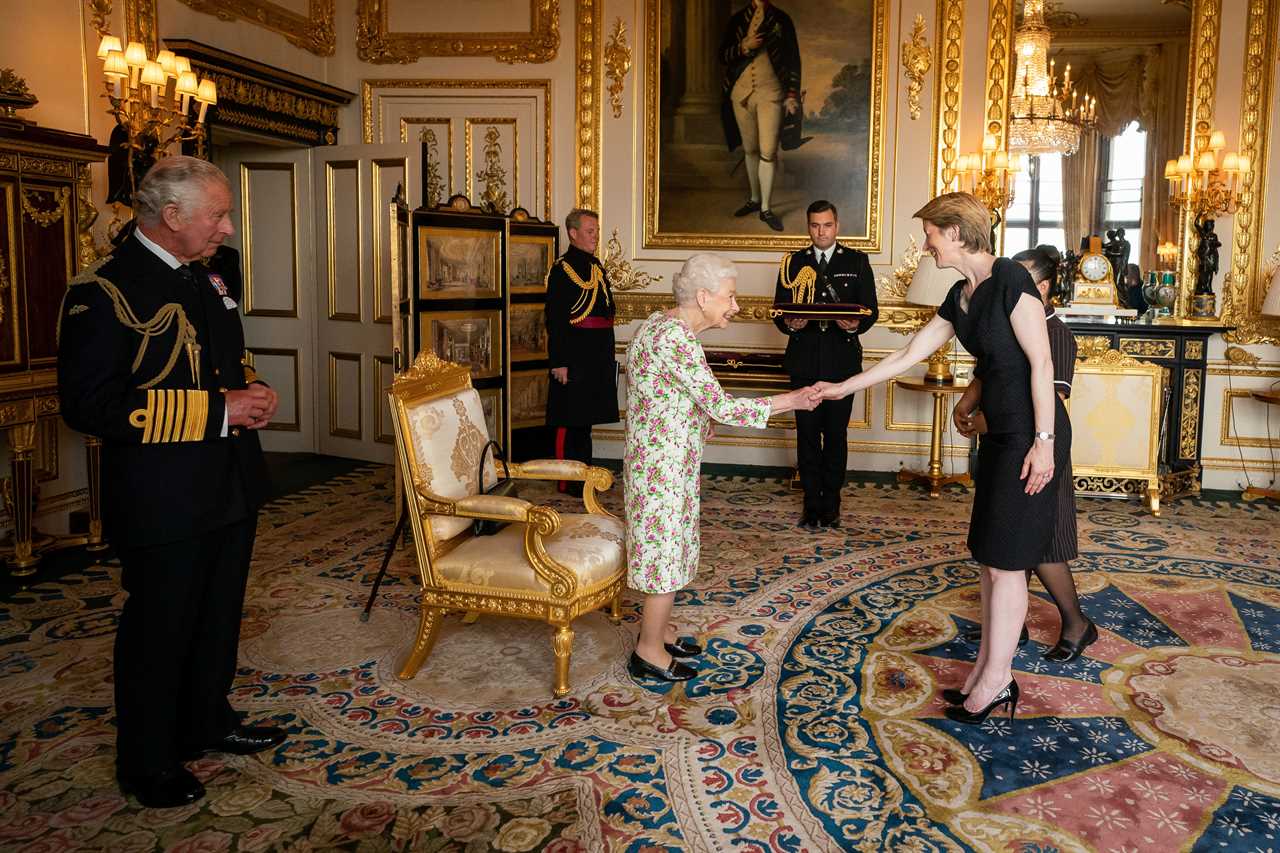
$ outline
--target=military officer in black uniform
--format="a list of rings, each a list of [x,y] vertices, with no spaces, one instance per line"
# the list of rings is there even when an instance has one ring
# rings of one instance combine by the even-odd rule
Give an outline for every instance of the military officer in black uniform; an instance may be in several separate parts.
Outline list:
[[[871,315],[847,320],[812,320],[778,317],[774,323],[789,339],[783,361],[793,388],[805,387],[816,381],[838,379],[861,372],[862,350],[858,336],[874,325],[879,313],[874,278],[866,253],[841,246],[836,240],[839,228],[837,208],[826,200],[817,200],[807,208],[808,229],[813,244],[808,249],[786,255],[781,262],[774,303],[855,303],[871,309]],[[851,397],[836,401],[826,401],[810,412],[797,411],[797,463],[805,497],[800,527],[839,527],[841,493],[847,465],[847,431],[852,408]]]
[[[238,307],[220,276],[201,264],[231,232],[229,184],[213,164],[187,157],[162,158],[146,175],[134,199],[138,228],[107,257],[70,282],[60,315],[58,375],[62,414],[71,427],[103,439],[101,479],[106,535],[121,560],[123,588],[128,592],[118,624],[114,657],[118,781],[146,807],[171,807],[201,799],[205,788],[181,763],[207,751],[247,754],[278,745],[285,737],[279,728],[243,726],[227,700],[236,665],[243,599],[259,510],[269,492],[257,431],[275,415],[277,396],[243,367],[244,342]]]
[[[546,319],[551,377],[547,408],[547,424],[554,429],[555,457],[592,463],[591,426],[618,421],[613,295],[603,266],[595,255],[599,238],[598,214],[584,209],[575,209],[566,216],[565,225],[570,247],[552,266],[547,275]],[[561,491],[580,491],[580,484],[560,483]]]

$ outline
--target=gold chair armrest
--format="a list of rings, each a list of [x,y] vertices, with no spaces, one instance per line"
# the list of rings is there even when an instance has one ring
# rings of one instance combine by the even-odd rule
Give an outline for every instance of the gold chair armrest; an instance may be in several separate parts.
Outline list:
[[[587,480],[591,466],[576,460],[553,459],[539,459],[510,464],[510,476],[517,479],[582,481]]]
[[[454,502],[454,512],[455,516],[517,522],[529,522],[529,510],[535,506],[529,501],[514,497],[495,495],[475,495],[459,499]]]

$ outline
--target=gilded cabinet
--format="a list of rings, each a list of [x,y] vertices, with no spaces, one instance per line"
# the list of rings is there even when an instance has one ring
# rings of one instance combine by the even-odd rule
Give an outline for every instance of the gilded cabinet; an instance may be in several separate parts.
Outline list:
[[[95,256],[88,229],[96,215],[90,201],[89,163],[103,158],[108,150],[90,136],[42,128],[20,119],[0,118],[0,426],[6,433],[11,455],[12,476],[5,487],[5,498],[13,523],[11,566],[15,574],[29,574],[39,557],[33,552],[31,523],[35,482],[44,466],[34,466],[33,457],[56,458],[58,403],[56,381],[57,319],[68,279]],[[94,481],[96,456],[91,448],[90,475]]]

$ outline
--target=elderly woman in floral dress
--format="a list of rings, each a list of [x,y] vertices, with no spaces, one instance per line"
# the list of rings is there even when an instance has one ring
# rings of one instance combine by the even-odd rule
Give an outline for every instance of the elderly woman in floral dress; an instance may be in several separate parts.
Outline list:
[[[697,670],[674,658],[692,658],[703,651],[696,643],[680,640],[669,620],[676,592],[693,580],[699,564],[699,476],[704,443],[713,420],[735,426],[763,428],[771,415],[799,409],[812,410],[818,401],[812,389],[804,388],[767,398],[741,399],[728,395],[713,376],[696,335],[709,328],[724,328],[739,310],[736,301],[737,269],[733,263],[716,254],[699,254],[689,258],[672,280],[676,307],[652,314],[638,329],[627,351],[628,390],[624,476],[629,586],[645,595],[638,645],[628,664],[633,677],[673,681],[693,678]]]

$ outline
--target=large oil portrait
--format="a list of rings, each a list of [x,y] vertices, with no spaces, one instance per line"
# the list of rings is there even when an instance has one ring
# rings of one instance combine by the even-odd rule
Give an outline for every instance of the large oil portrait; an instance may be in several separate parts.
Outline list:
[[[855,247],[879,251],[885,99],[887,0],[830,0],[820,3],[786,0],[757,5],[758,0],[649,0],[646,73],[645,247],[797,248],[807,243],[805,209],[815,199],[826,198],[838,207],[842,240]]]

